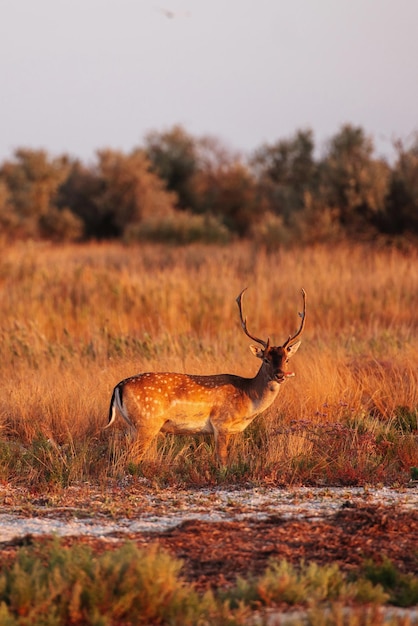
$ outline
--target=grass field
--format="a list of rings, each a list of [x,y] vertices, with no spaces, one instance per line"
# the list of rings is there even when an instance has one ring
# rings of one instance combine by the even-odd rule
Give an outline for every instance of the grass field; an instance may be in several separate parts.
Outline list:
[[[0,430],[0,479],[15,484],[64,486],[80,480],[101,481],[123,474],[127,469],[161,484],[214,484],[219,482],[264,481],[279,484],[330,484],[405,483],[418,472],[417,414],[418,410],[418,253],[356,245],[285,250],[267,253],[251,244],[236,244],[226,247],[194,246],[183,248],[147,246],[125,247],[118,244],[99,244],[59,246],[25,243],[3,248],[0,260]],[[307,320],[301,348],[291,363],[297,376],[285,384],[274,406],[232,442],[228,470],[220,472],[214,460],[212,440],[198,437],[159,437],[139,468],[129,464],[128,445],[122,428],[104,431],[112,388],[122,378],[144,371],[172,371],[205,374],[226,372],[253,377],[260,365],[248,349],[249,340],[241,330],[235,298],[243,287],[248,287],[245,305],[250,331],[279,345],[298,328],[302,286],[307,292]]]

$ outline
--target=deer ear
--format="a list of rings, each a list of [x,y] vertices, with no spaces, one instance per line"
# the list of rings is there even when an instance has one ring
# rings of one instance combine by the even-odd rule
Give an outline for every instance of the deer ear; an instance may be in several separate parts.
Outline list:
[[[264,349],[254,344],[251,344],[249,347],[252,353],[257,357],[261,359],[265,358],[264,357]]]
[[[287,348],[287,354],[288,358],[289,358],[294,355],[300,346],[301,345],[301,341],[299,341],[294,344],[288,347]]]

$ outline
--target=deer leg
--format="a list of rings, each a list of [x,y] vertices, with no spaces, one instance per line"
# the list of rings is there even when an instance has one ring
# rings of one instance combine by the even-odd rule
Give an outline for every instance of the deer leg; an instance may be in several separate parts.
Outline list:
[[[130,455],[132,459],[135,463],[139,463],[142,459],[149,448],[152,442],[159,432],[160,428],[154,429],[146,429],[139,427],[136,430],[135,438],[131,446]]]
[[[224,468],[227,464],[228,452],[228,443],[230,438],[230,434],[226,432],[215,432],[215,444],[217,457],[220,465]]]

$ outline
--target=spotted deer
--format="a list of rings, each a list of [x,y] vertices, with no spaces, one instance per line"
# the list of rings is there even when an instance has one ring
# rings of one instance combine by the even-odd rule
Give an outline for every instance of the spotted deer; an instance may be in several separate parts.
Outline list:
[[[210,434],[214,436],[218,461],[222,466],[226,466],[228,443],[231,435],[245,430],[255,417],[266,410],[274,401],[283,383],[295,374],[284,369],[289,359],[295,354],[301,343],[299,339],[304,329],[306,312],[306,294],[302,288],[303,310],[299,329],[280,346],[271,346],[269,338],[265,341],[249,333],[242,308],[244,289],[236,299],[243,331],[248,337],[259,345],[250,344],[250,349],[255,356],[262,360],[261,366],[254,378],[245,378],[234,374],[192,375],[177,373],[143,373],[124,379],[115,386],[111,400],[107,428],[115,421],[117,414],[121,415],[135,436],[133,448],[135,461],[139,462],[155,437],[160,432],[178,434]]]

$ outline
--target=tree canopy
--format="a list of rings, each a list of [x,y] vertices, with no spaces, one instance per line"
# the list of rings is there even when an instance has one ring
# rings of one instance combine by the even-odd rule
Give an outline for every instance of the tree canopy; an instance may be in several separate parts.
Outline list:
[[[0,164],[0,234],[8,239],[26,238],[79,241],[91,239],[157,240],[183,243],[189,241],[226,241],[233,238],[253,238],[258,242],[274,246],[295,241],[303,242],[330,241],[345,237],[416,237],[418,233],[418,134],[408,146],[400,141],[395,142],[396,158],[392,164],[375,155],[373,140],[361,127],[345,124],[329,139],[321,156],[317,156],[313,131],[309,129],[298,130],[293,136],[262,145],[249,155],[241,155],[229,150],[215,137],[194,137],[179,125],[163,132],[153,131],[146,136],[143,143],[127,154],[109,149],[97,151],[94,163],[87,165],[66,155],[51,157],[45,151],[19,148],[10,159]]]

